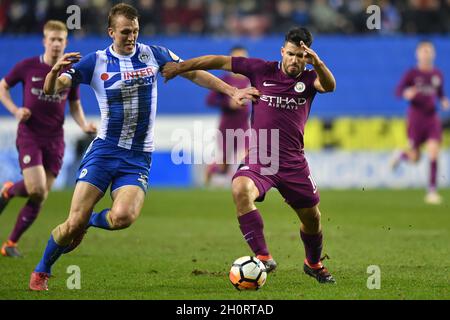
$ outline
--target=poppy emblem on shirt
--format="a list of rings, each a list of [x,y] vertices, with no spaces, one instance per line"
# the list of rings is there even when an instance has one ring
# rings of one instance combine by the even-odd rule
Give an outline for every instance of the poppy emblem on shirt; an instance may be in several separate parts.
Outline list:
[[[297,82],[294,88],[294,90],[298,93],[302,93],[305,89],[306,87],[304,83],[302,82]]]

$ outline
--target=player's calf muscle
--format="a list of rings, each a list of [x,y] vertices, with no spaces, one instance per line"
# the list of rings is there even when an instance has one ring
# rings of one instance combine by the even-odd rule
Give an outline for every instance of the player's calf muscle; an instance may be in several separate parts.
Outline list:
[[[74,233],[69,226],[67,222],[64,223],[59,225],[54,229],[52,231],[52,235],[54,240],[58,245],[63,246],[69,245],[72,240],[72,233]]]
[[[321,228],[320,219],[321,219],[321,215],[319,210],[316,205],[315,207],[311,208],[301,209],[297,209],[296,211],[303,225],[303,231],[310,234],[314,234],[320,232]]]

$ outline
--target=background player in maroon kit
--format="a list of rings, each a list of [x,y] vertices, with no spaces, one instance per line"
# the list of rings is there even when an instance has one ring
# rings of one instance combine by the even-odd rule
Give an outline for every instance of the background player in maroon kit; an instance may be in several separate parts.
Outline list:
[[[443,75],[438,69],[434,67],[435,51],[433,44],[427,40],[419,43],[416,49],[417,66],[407,71],[403,77],[397,88],[397,95],[409,101],[410,105],[408,109],[407,122],[407,132],[410,144],[410,148],[397,156],[391,165],[395,168],[403,160],[415,163],[419,161],[421,155],[420,148],[425,142],[430,165],[430,169],[428,192],[425,198],[426,202],[432,204],[440,204],[442,200],[440,196],[437,192],[437,176],[438,160],[442,135],[442,126],[437,111],[437,100],[440,100],[443,108],[448,110],[449,106],[449,99],[444,95],[443,86]]]
[[[10,199],[16,196],[29,198],[20,212],[15,226],[7,241],[2,245],[1,254],[5,256],[20,257],[21,255],[17,248],[17,243],[21,236],[35,220],[47,195],[61,168],[64,152],[64,137],[63,128],[66,100],[69,100],[71,115],[85,133],[96,133],[95,125],[86,121],[82,107],[80,103],[78,87],[53,95],[44,95],[43,88],[45,77],[52,67],[63,55],[67,42],[68,31],[64,23],[50,19],[44,26],[43,32],[44,34],[43,43],[45,50],[43,55],[26,59],[18,63],[0,82],[0,100],[3,104],[16,118],[19,122],[16,143],[19,155],[19,163],[24,179],[16,182],[5,182],[0,193],[0,213],[4,210]],[[19,82],[23,83],[23,106],[18,106],[13,102],[8,90]]]
[[[322,249],[322,234],[320,221],[319,198],[317,187],[310,173],[303,149],[303,140],[305,124],[309,115],[311,104],[317,92],[330,92],[335,90],[336,83],[333,75],[316,53],[311,49],[312,35],[306,28],[294,28],[286,34],[284,45],[281,49],[282,62],[268,62],[264,60],[224,56],[205,56],[188,60],[179,64],[167,64],[162,72],[167,80],[183,72],[200,69],[220,69],[242,74],[248,77],[251,83],[261,94],[259,100],[253,104],[251,124],[255,134],[251,136],[249,152],[242,165],[233,178],[232,191],[241,231],[253,252],[265,265],[267,270],[272,272],[277,266],[267,247],[263,231],[263,221],[254,201],[263,201],[266,192],[272,187],[277,188],[288,204],[295,210],[301,221],[300,236],[304,244],[306,256],[304,263],[304,272],[322,283],[335,283],[334,279],[322,263],[320,257]],[[271,159],[270,164],[259,156],[270,151]],[[315,70],[306,70],[306,64],[311,64]],[[270,134],[261,144],[262,134]],[[278,140],[271,138],[278,135]]]
[[[236,130],[241,129],[245,132],[249,129],[249,103],[244,106],[239,106],[227,96],[215,91],[211,91],[207,97],[207,105],[221,108],[221,115],[219,127],[220,136],[217,138],[222,140],[219,143],[221,159],[221,163],[214,163],[207,166],[205,183],[208,184],[213,175],[217,173],[224,175],[228,173],[231,164],[239,163],[245,154],[248,147],[248,141],[241,141],[240,145],[236,138],[231,146],[226,144],[226,129]],[[234,73],[228,73],[220,78],[225,82],[235,87],[240,88],[250,87],[250,83],[247,77]],[[244,47],[236,46],[230,50],[230,56],[243,57],[248,57],[248,52]]]

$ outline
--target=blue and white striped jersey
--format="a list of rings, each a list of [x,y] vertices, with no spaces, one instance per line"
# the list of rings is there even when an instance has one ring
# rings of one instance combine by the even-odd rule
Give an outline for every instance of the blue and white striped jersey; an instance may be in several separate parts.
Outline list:
[[[137,151],[152,152],[154,148],[154,124],[157,106],[157,74],[162,66],[169,62],[180,62],[179,58],[166,48],[158,46],[149,46],[138,43],[133,54],[126,57],[113,52],[112,45],[104,50],[100,50],[85,56],[68,71],[64,74],[72,79],[72,86],[82,83],[90,85],[94,90],[99,106],[101,114],[101,125],[98,133],[98,137],[123,148]]]

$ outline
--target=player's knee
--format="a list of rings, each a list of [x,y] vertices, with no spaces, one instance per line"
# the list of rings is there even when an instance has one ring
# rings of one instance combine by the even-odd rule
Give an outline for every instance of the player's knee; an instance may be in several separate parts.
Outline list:
[[[110,214],[110,218],[112,223],[112,228],[115,229],[123,229],[129,227],[135,220],[137,216],[132,210],[128,210],[124,209],[120,210],[115,209],[117,210],[112,210]]]
[[[33,201],[33,202],[40,203],[44,201],[47,197],[48,193],[45,187],[43,186],[33,186],[28,190],[29,198],[29,199]]]
[[[86,222],[81,220],[82,219],[68,219],[63,225],[61,229],[62,235],[62,236],[72,238],[76,235],[83,231],[86,227]]]
[[[120,216],[116,217],[112,217],[113,230],[114,229],[123,229],[128,227],[132,224],[134,220],[130,217],[124,216]]]
[[[253,203],[255,196],[254,184],[249,179],[245,180],[238,177],[234,180],[233,181],[232,188],[232,192],[235,203]]]
[[[321,215],[320,210],[319,211],[317,204],[315,207],[309,208],[300,209],[299,216],[303,223],[308,226],[314,229],[317,228],[320,224]]]

